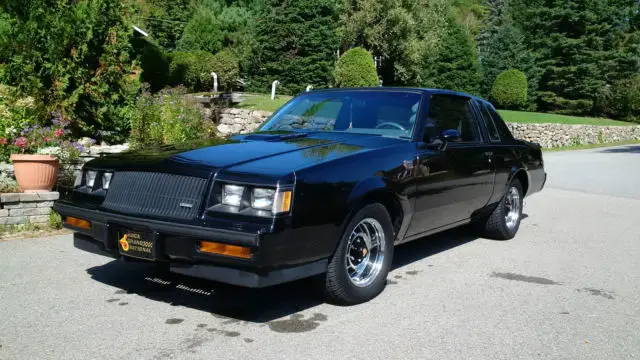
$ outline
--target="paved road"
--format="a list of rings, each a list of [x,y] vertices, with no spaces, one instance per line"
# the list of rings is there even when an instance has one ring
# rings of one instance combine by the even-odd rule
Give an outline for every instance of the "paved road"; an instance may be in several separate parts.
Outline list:
[[[637,184],[640,177],[640,145],[545,155],[550,177],[547,190],[526,200],[524,221],[517,238],[506,243],[477,238],[465,230],[456,230],[402,246],[396,251],[396,262],[386,292],[371,302],[353,307],[336,307],[319,302],[306,281],[260,291],[245,290],[168,275],[151,268],[140,268],[73,249],[70,236],[0,242],[0,359],[201,359],[530,359],[623,359],[640,357],[640,195]]]

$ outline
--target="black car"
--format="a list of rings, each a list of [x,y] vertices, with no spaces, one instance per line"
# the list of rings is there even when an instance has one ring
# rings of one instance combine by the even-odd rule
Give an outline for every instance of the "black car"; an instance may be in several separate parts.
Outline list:
[[[254,133],[200,143],[187,143],[102,157],[87,163],[70,197],[56,202],[54,208],[63,216],[65,227],[74,230],[74,247],[115,257],[134,258],[168,264],[171,272],[247,287],[263,287],[317,275],[323,276],[326,295],[332,301],[349,304],[370,300],[384,289],[396,245],[461,225],[474,223],[486,237],[511,240],[519,229],[524,197],[542,190],[546,179],[540,145],[515,139],[490,103],[466,94],[441,90],[402,88],[364,88],[315,91],[300,94],[277,111]]]

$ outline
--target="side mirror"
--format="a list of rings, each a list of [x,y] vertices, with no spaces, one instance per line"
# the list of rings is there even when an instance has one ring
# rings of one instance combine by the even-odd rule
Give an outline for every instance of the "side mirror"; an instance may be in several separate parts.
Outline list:
[[[443,142],[447,142],[451,141],[456,142],[461,141],[461,137],[459,132],[455,129],[447,129],[442,131],[440,137]]]

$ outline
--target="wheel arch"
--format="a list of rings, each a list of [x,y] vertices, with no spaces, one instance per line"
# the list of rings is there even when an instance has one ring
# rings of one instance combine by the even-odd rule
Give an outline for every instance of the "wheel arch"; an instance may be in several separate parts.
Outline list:
[[[341,226],[342,233],[351,219],[360,209],[369,204],[375,203],[379,203],[386,208],[391,218],[394,230],[394,241],[396,242],[403,237],[406,232],[412,213],[408,199],[389,188],[382,179],[377,178],[373,178],[362,181],[355,186],[348,197],[347,206],[348,210]]]

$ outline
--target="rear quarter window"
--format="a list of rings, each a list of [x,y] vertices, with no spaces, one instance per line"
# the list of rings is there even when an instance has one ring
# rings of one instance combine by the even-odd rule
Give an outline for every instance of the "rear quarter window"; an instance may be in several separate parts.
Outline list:
[[[491,116],[494,123],[496,127],[502,142],[513,142],[514,138],[512,134],[504,121],[491,105],[486,105],[487,110]]]

